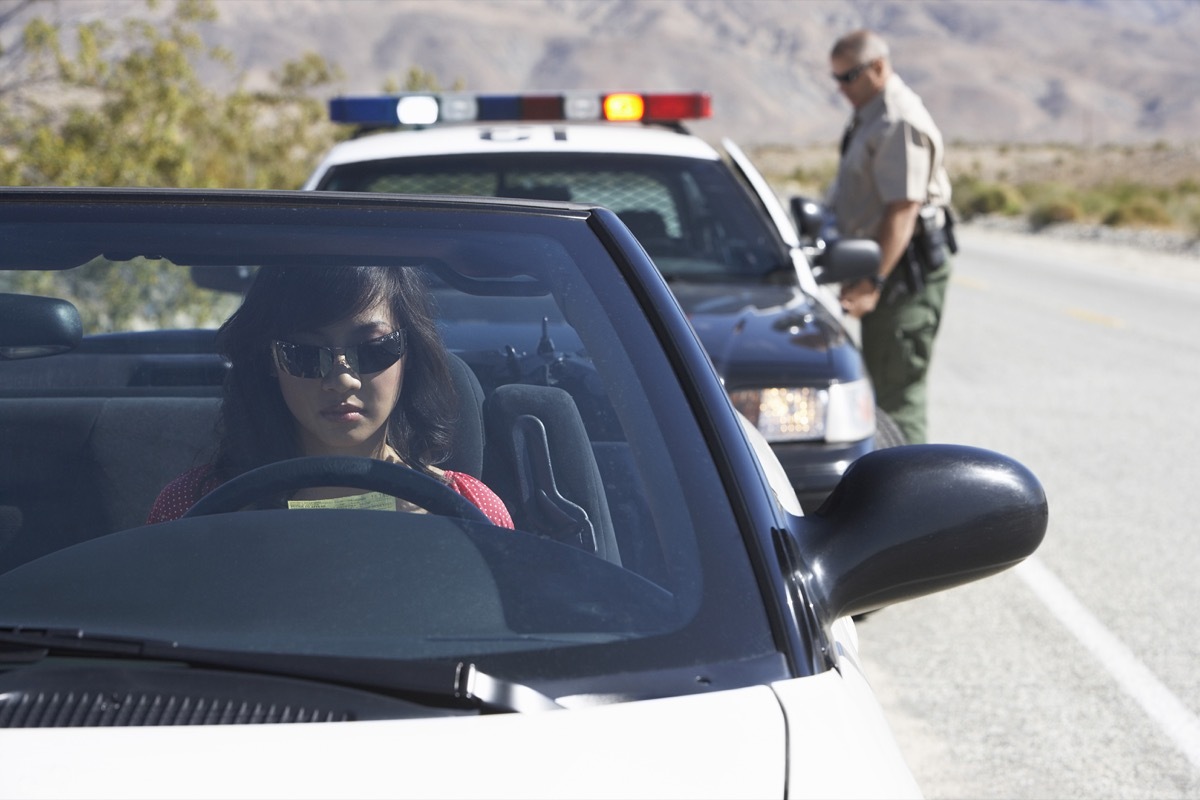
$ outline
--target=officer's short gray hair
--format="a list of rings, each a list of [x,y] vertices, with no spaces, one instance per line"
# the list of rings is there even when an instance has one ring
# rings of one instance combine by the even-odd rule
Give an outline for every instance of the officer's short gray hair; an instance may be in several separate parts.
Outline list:
[[[858,64],[869,63],[878,59],[888,59],[889,55],[888,45],[882,37],[870,30],[862,29],[845,35],[836,42],[831,52],[831,58],[840,58]]]

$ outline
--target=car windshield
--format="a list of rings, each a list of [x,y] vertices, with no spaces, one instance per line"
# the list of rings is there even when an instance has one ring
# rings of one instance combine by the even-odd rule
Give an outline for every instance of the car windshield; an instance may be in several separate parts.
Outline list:
[[[722,162],[680,157],[584,153],[560,154],[532,153],[496,153],[379,160],[334,166],[317,188],[333,190],[530,198],[601,205],[614,210],[634,233],[667,279],[744,282],[794,279],[789,259],[749,194]]]
[[[309,193],[287,201],[113,199],[98,193],[85,201],[68,195],[31,204],[0,196],[0,355],[0,628],[81,631],[225,651],[403,660],[468,660],[507,676],[546,679],[675,668],[774,650],[744,542],[703,432],[654,325],[585,212]],[[360,480],[325,462],[314,475],[272,468],[321,451],[320,442],[372,415],[374,396],[356,388],[329,405],[343,378],[363,385],[402,372],[399,394],[410,428],[436,416],[444,435],[429,468]],[[705,198],[715,194],[691,183],[714,178],[701,164],[640,172],[647,192],[636,207],[662,214],[668,235],[701,247]],[[432,328],[415,312],[383,313],[385,329],[360,332],[359,318],[394,306],[355,305],[354,328],[323,314],[364,273],[422,296]],[[192,491],[229,487],[253,473],[235,492],[205,507],[159,496],[178,476],[193,475]],[[388,428],[386,444],[402,464],[418,465],[418,432]],[[562,183],[568,175],[546,169],[504,174],[505,185]],[[387,172],[359,188],[411,188],[408,175]],[[588,177],[617,189],[622,171],[614,168]],[[235,331],[267,330],[259,344],[240,342]],[[445,351],[443,371],[425,364],[440,343]],[[488,494],[493,492],[513,522],[510,530]],[[768,257],[745,242],[744,260]],[[75,310],[83,337],[71,333]]]

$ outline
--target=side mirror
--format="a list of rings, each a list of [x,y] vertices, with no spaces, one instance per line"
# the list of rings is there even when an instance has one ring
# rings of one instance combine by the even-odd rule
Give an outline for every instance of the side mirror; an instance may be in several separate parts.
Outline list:
[[[819,284],[836,283],[849,283],[878,274],[881,261],[881,252],[877,243],[867,239],[842,239],[829,244],[819,258],[814,268],[814,276]]]
[[[79,345],[83,331],[80,315],[77,308],[68,301],[57,298],[5,293],[0,295],[0,361],[41,357],[70,351]]]
[[[790,211],[802,240],[814,243],[821,239],[825,222],[823,207],[815,201],[801,196],[795,196],[790,199]]]
[[[1049,507],[1041,484],[1027,468],[1006,456],[982,449],[952,445],[911,445],[873,451],[853,462],[834,491],[815,514],[801,519],[791,566],[825,625],[842,616],[859,614],[963,584],[1001,571],[1032,555],[1045,536]]]

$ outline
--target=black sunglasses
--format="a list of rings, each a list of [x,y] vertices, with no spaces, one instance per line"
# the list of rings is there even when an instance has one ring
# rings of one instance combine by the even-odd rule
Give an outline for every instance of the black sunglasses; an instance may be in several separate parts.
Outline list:
[[[870,67],[873,62],[868,62],[858,65],[843,73],[831,73],[832,77],[839,83],[847,84],[854,81],[866,70]]]
[[[350,370],[362,376],[380,372],[390,367],[403,357],[406,351],[406,334],[403,328],[389,334],[349,347],[328,347],[299,344],[274,339],[271,344],[277,365],[281,370],[294,377],[314,379],[327,377],[333,370],[341,357]]]

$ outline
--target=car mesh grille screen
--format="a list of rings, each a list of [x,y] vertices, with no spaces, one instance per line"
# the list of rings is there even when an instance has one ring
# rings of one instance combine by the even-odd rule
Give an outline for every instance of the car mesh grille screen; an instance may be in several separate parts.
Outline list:
[[[682,226],[675,200],[669,188],[655,178],[631,172],[526,170],[509,169],[504,172],[504,186],[499,185],[500,176],[492,172],[474,172],[452,171],[442,172],[386,173],[373,178],[364,188],[376,192],[452,195],[510,196],[565,200],[605,206],[619,212],[631,209],[655,212],[662,220],[666,235],[677,238],[682,236]],[[565,196],[556,196],[538,189],[552,189],[565,191]]]
[[[257,703],[238,699],[143,693],[117,694],[80,692],[9,692],[0,695],[0,728],[115,727],[200,725],[225,725],[346,721],[353,718],[348,713],[301,706]]]

